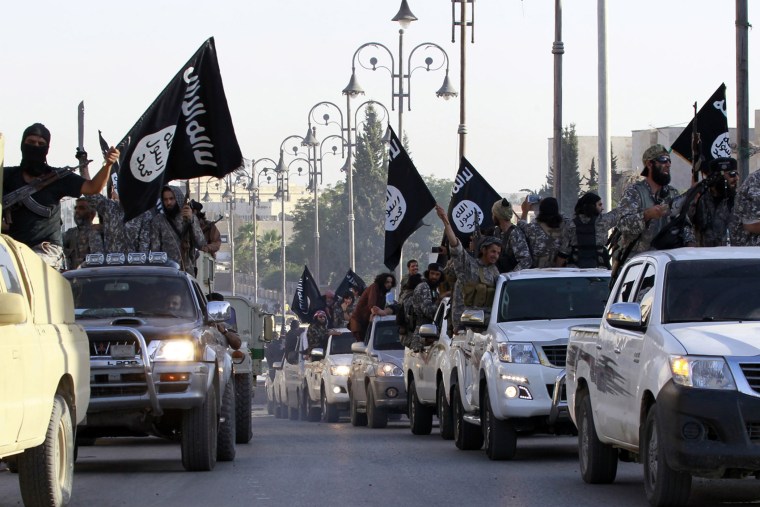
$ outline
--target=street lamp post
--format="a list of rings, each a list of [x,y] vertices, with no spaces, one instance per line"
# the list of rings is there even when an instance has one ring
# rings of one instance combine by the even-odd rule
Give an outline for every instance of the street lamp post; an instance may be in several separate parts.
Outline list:
[[[236,296],[235,271],[234,231],[234,214],[235,192],[234,184],[231,180],[231,176],[227,175],[224,179],[226,187],[221,199],[229,199],[229,216],[228,227],[230,251],[230,267],[231,289],[231,295]],[[230,192],[230,187],[232,187],[232,192]]]
[[[265,176],[271,169],[273,172],[278,164],[269,158],[263,158],[252,162],[251,167],[251,174],[246,176],[250,179],[247,188],[249,192],[249,199],[252,209],[253,243],[252,247],[253,263],[253,284],[254,288],[253,303],[257,305],[258,299],[258,273],[257,250],[257,208],[260,201],[259,192],[259,179],[263,173]],[[257,172],[255,167],[262,162],[269,162],[273,167],[266,167]]]

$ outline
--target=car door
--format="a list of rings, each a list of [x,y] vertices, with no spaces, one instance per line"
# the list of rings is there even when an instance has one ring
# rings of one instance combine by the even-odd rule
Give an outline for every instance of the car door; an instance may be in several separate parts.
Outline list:
[[[0,324],[0,394],[2,401],[0,405],[0,447],[14,444],[18,438],[24,416],[26,398],[33,394],[29,390],[33,385],[34,376],[39,374],[34,367],[34,352],[38,342],[37,333],[30,313],[25,323],[17,324]],[[0,293],[5,294],[13,293],[21,295],[27,299],[13,254],[0,239]]]
[[[436,369],[439,362],[439,356],[445,352],[444,345],[440,343],[441,330],[445,331],[445,317],[448,306],[447,302],[445,301],[440,303],[436,311],[433,322],[439,332],[439,340],[435,342],[420,354],[418,358],[422,363],[419,371],[420,377],[417,387],[417,391],[420,398],[426,402],[434,402],[436,398],[437,381],[436,383],[437,372]]]
[[[624,358],[622,352],[628,342],[637,339],[641,333],[637,331],[611,326],[604,318],[601,324],[599,340],[596,345],[596,355],[592,369],[592,382],[596,384],[597,401],[592,399],[592,404],[606,407],[604,411],[594,411],[594,416],[599,422],[598,427],[603,428],[607,437],[622,441],[625,433],[622,428],[626,423],[625,418],[628,411],[626,406],[630,399],[628,377],[631,361]],[[643,261],[629,264],[621,275],[622,279],[615,296],[614,303],[634,301],[645,265]]]

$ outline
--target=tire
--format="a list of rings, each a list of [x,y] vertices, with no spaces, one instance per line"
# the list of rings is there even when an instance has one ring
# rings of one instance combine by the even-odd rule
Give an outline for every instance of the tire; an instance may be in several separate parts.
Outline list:
[[[513,425],[509,420],[500,420],[495,417],[487,390],[486,389],[484,397],[484,405],[482,421],[482,430],[486,454],[492,460],[513,460],[516,450],[517,435]]]
[[[217,460],[217,438],[218,434],[216,406],[216,395],[213,386],[208,390],[203,405],[183,411],[181,445],[182,463],[184,468],[189,471],[209,471],[213,469]]]
[[[307,421],[309,418],[309,398],[308,393],[306,389],[303,388],[298,391],[299,413],[299,420],[303,421]]]
[[[583,480],[590,484],[609,484],[615,480],[618,463],[618,452],[615,448],[600,441],[596,432],[590,397],[588,393],[584,391],[579,394],[577,421],[578,425],[578,442],[580,469]]]
[[[272,401],[267,401],[267,414],[269,415],[273,415],[274,413],[274,402]]]
[[[673,470],[667,463],[660,441],[661,431],[657,415],[657,404],[651,407],[646,419],[642,445],[642,459],[644,467],[644,486],[647,499],[652,506],[667,506],[685,505],[689,498],[692,479],[690,474]]]
[[[235,412],[236,404],[236,389],[232,377],[226,384],[222,400],[221,413],[221,420],[218,426],[217,447],[217,460],[222,462],[234,460],[236,451],[235,446],[236,434],[236,416]]]
[[[445,387],[442,379],[438,384],[437,395],[437,416],[439,420],[440,434],[444,440],[450,440],[454,438],[454,431],[451,406],[449,404],[446,399],[445,392]]]
[[[293,421],[297,421],[299,418],[299,408],[297,408],[287,407],[289,420]]]
[[[73,483],[75,435],[68,405],[62,395],[55,395],[53,407],[44,442],[36,447],[28,449],[18,456],[19,485],[24,505],[47,505],[56,506],[65,505],[70,501]]]
[[[252,409],[253,387],[253,377],[251,373],[239,374],[235,376],[235,403],[236,433],[235,442],[241,444],[245,444],[251,441],[253,435],[252,426]],[[267,406],[268,413],[272,413],[268,402]]]
[[[454,428],[454,438],[456,447],[462,450],[479,450],[483,444],[483,437],[481,428],[464,420],[464,409],[460,397],[458,385],[452,385],[452,405],[453,411],[452,415]]]
[[[388,416],[387,412],[384,408],[380,408],[375,405],[374,396],[371,385],[369,385],[367,389],[367,406],[366,410],[367,426],[371,428],[386,428],[388,421]]]
[[[349,393],[350,407],[350,418],[352,426],[358,427],[361,426],[367,426],[368,422],[366,413],[359,413],[354,397]]]
[[[419,400],[416,390],[416,384],[413,379],[409,384],[407,393],[408,403],[408,410],[411,432],[415,435],[429,435],[432,430],[432,426],[433,410],[429,407],[422,404]]]
[[[316,422],[320,421],[321,417],[321,403],[315,407],[313,404],[307,387],[304,392],[305,392],[306,405],[307,411],[307,422]]]
[[[323,388],[321,391],[321,418],[323,422],[327,422],[332,423],[337,422],[339,418],[339,413],[337,405],[328,403]]]

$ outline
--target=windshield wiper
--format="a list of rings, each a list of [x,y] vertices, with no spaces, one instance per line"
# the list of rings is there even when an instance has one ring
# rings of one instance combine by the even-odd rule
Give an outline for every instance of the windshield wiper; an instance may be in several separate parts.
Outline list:
[[[166,311],[137,311],[133,314],[136,316],[147,316],[168,317],[179,317],[174,313]]]

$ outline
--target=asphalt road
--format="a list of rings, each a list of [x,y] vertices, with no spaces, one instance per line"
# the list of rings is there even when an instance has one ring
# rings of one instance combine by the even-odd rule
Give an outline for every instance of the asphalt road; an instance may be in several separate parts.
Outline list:
[[[128,506],[152,507],[195,506],[229,507],[237,505],[280,506],[362,505],[367,506],[493,505],[518,506],[645,506],[641,465],[621,462],[615,484],[593,487],[582,482],[579,474],[575,438],[540,436],[520,438],[515,461],[491,462],[482,451],[461,451],[439,437],[437,426],[430,436],[414,436],[408,429],[408,420],[392,421],[386,429],[353,428],[346,417],[333,424],[281,420],[267,414],[261,403],[264,392],[260,386],[254,409],[254,437],[251,443],[238,446],[235,462],[218,463],[212,472],[186,473],[181,465],[179,445],[154,438],[99,439],[95,446],[80,448],[71,505],[93,507]],[[716,481],[695,480],[690,505],[700,506],[760,504],[760,481],[748,479]],[[0,473],[0,506],[22,506],[16,476],[5,470]]]

